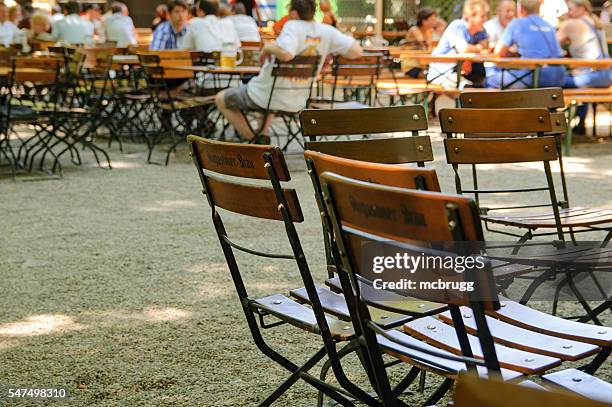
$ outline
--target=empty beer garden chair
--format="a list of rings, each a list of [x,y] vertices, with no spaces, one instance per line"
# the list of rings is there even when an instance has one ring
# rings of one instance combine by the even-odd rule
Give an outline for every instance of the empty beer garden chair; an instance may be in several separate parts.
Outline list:
[[[353,405],[346,394],[372,405],[376,405],[376,401],[347,378],[342,369],[339,358],[358,349],[350,322],[345,322],[337,318],[338,314],[345,313],[344,319],[348,319],[348,311],[328,303],[327,308],[336,309],[335,316],[324,312],[294,225],[304,221],[295,189],[284,188],[281,184],[291,179],[283,155],[278,147],[249,145],[211,141],[190,135],[188,139],[205,196],[212,209],[213,223],[226,259],[234,285],[244,312],[252,336],[258,348],[290,373],[290,377],[260,405],[270,405],[297,381],[302,379],[343,406]],[[251,297],[243,279],[243,269],[236,259],[235,252],[241,252],[270,259],[292,260],[291,266],[296,267],[306,291],[311,299],[311,307],[307,307],[278,292],[264,297]],[[288,254],[266,252],[246,246],[230,237],[223,222],[226,210],[246,217],[283,222],[292,251]],[[263,331],[286,324],[319,335],[323,346],[304,365],[298,366],[270,347],[264,338]],[[326,356],[342,389],[329,384],[307,372]],[[257,229],[252,236],[252,241],[263,242],[261,230]],[[220,176],[233,176],[252,183],[240,183]],[[345,344],[342,349],[336,350],[336,345]],[[379,320],[383,325],[387,321],[383,318]]]
[[[574,407],[612,407],[612,394],[605,394],[593,395],[595,399],[570,394],[561,390],[531,388],[493,379],[485,379],[466,374],[461,376],[458,381],[454,393],[454,407],[512,407],[516,406],[531,407],[545,406],[550,407],[564,407],[570,405]]]
[[[372,107],[376,104],[377,92],[377,84],[386,56],[382,53],[367,53],[357,59],[348,59],[339,55],[334,57],[328,72],[323,72],[319,87],[319,95],[310,105],[316,108],[359,108]],[[325,85],[331,85],[331,95],[328,99],[324,95]]]
[[[491,109],[528,108],[545,108],[551,111],[551,131],[544,133],[555,136],[562,191],[562,199],[556,199],[559,210],[561,223],[560,225],[564,232],[570,232],[573,238],[575,233],[581,230],[586,231],[600,230],[609,233],[604,239],[609,240],[612,230],[604,224],[612,222],[612,210],[598,209],[571,206],[568,192],[562,153],[562,136],[567,134],[568,127],[564,112],[557,110],[565,108],[563,93],[561,88],[543,88],[541,89],[511,90],[496,92],[465,92],[460,95],[460,100],[462,108]],[[553,211],[548,212],[538,213],[542,224],[535,227],[531,223],[534,213],[526,213],[524,218],[514,216],[510,219],[496,217],[490,222],[500,225],[517,227],[532,235],[538,230],[557,228]],[[477,186],[476,171],[473,171],[473,178]],[[502,137],[509,137],[509,134],[496,134]],[[526,136],[525,132],[517,136]],[[484,137],[493,137],[491,133]],[[488,219],[484,219],[488,227]],[[477,136],[476,133],[469,136]],[[481,207],[481,211],[487,209]]]
[[[484,366],[484,373],[510,380],[522,380],[517,372],[527,375],[542,375],[547,382],[557,383],[577,393],[594,392],[602,395],[612,391],[612,384],[592,379],[589,374],[595,372],[609,356],[612,339],[612,330],[604,332],[600,327],[568,321],[539,312],[499,298],[488,266],[481,270],[467,270],[459,275],[454,269],[436,268],[419,270],[410,277],[417,284],[438,280],[473,283],[473,290],[432,290],[410,289],[409,295],[425,300],[446,303],[450,309],[442,318],[424,317],[409,322],[404,326],[405,334],[393,330],[387,331],[371,320],[369,310],[384,293],[379,288],[377,296],[373,297],[371,286],[375,277],[370,260],[380,254],[406,253],[410,255],[445,256],[458,254],[439,248],[439,243],[446,242],[445,247],[454,242],[484,242],[477,206],[473,200],[467,197],[392,187],[355,180],[326,171],[320,180],[337,247],[333,254],[340,267],[340,275],[358,339],[367,357],[364,364],[377,391],[385,405],[404,405],[391,390],[382,357],[384,353],[447,378],[429,401],[434,403],[446,392],[461,371],[467,370],[475,372]],[[596,355],[581,371],[573,369],[546,374],[566,360],[580,360]],[[502,323],[496,319],[501,314],[513,314],[514,323]],[[444,361],[444,352],[448,352],[464,359],[451,359]],[[532,326],[524,321],[535,316],[540,324]],[[538,337],[545,329],[548,336]]]
[[[364,109],[306,110],[302,112],[301,119],[304,135],[312,141],[307,142],[305,155],[322,215],[325,216],[325,209],[322,203],[322,198],[316,177],[325,171],[330,171],[353,178],[394,186],[440,192],[440,188],[437,178],[410,171],[399,164],[415,164],[420,167],[434,159],[429,136],[420,136],[419,132],[428,128],[424,107],[418,105]],[[531,271],[532,267],[509,264],[505,262],[493,262],[495,277],[500,284],[514,276]],[[356,134],[379,135],[399,132],[409,133],[410,136],[355,140],[315,141],[319,138],[330,136],[350,136]],[[327,283],[337,289],[339,285],[338,279],[334,277],[334,265],[330,258],[328,230],[325,225],[325,219],[322,218],[328,259],[330,279]],[[370,165],[366,163],[392,164],[388,166]]]
[[[200,96],[190,95],[177,91],[177,87],[194,78],[194,73],[171,68],[182,66],[192,66],[193,61],[189,52],[173,51],[154,51],[138,54],[147,84],[147,93],[151,95],[152,110],[156,113],[149,122],[154,128],[147,138],[148,150],[147,162],[151,163],[152,152],[155,148],[164,138],[168,138],[171,143],[166,154],[165,165],[169,164],[170,156],[189,134],[195,134],[206,136],[210,134],[211,130],[208,126],[207,118],[214,105],[214,96]]]
[[[457,192],[474,194],[483,214],[482,219],[486,222],[528,229],[518,242],[523,243],[535,234],[531,231],[542,228],[554,230],[550,232],[538,233],[537,236],[554,236],[561,241],[565,240],[566,227],[600,230],[597,225],[609,223],[612,211],[603,211],[593,217],[589,211],[563,212],[559,207],[550,163],[558,160],[557,140],[552,136],[544,136],[545,132],[551,132],[551,119],[547,109],[441,109],[440,116],[442,131],[449,137],[445,141],[447,161],[454,169]],[[527,187],[519,180],[519,186],[506,187],[484,188],[478,183],[469,190],[463,186],[460,170],[461,165],[498,164],[516,164],[518,163],[541,163],[544,174],[540,185]],[[514,205],[483,208],[482,196],[505,193],[520,194],[530,194],[539,193],[544,203]],[[587,313],[581,320],[586,321],[590,319],[599,324],[598,315],[609,308],[609,300],[603,288],[599,287],[604,302],[594,310],[583,298],[572,282],[568,285]],[[543,272],[529,287],[524,294],[521,302],[525,303],[533,294],[537,288],[552,276],[547,272]],[[514,137],[505,138],[456,138],[462,134],[490,133],[493,129],[495,133],[508,133]],[[544,207],[550,208],[549,212],[525,212],[526,209]],[[535,133],[540,137],[516,137],[517,134],[531,135]],[[565,278],[572,279],[571,273]],[[609,233],[604,242],[610,239]],[[500,231],[515,236],[510,232]]]
[[[11,59],[11,70],[8,77],[6,104],[2,107],[0,117],[2,121],[1,129],[4,137],[2,153],[8,160],[14,175],[17,166],[31,169],[35,159],[39,154],[49,152],[52,157],[57,158],[53,152],[48,147],[50,142],[56,140],[58,129],[58,111],[60,103],[60,77],[64,58],[50,57],[31,58],[15,57]],[[10,135],[17,135],[13,128],[19,125],[32,125],[34,129],[34,135],[21,141],[16,155],[15,150],[18,146],[10,145]],[[44,167],[44,160],[40,161],[40,167]]]

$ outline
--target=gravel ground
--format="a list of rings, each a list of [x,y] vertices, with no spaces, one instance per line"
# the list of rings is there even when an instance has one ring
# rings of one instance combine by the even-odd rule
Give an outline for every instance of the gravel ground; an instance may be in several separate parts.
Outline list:
[[[30,178],[0,178],[0,193],[2,197],[0,229],[0,384],[16,386],[67,387],[71,393],[70,405],[87,406],[169,405],[232,406],[254,405],[264,398],[288,375],[255,349],[241,311],[210,219],[210,211],[201,194],[198,177],[183,152],[167,167],[144,164],[144,146],[127,144],[128,154],[111,151],[115,170],[99,170],[88,155],[84,167],[66,166],[64,179],[30,182]],[[579,145],[566,163],[572,204],[612,208],[612,144]],[[306,221],[298,228],[312,271],[320,281],[324,278],[324,256],[315,203],[300,155],[289,158],[294,185],[302,203]],[[250,293],[254,296],[282,292],[301,284],[292,263],[264,261],[240,256]],[[264,242],[269,249],[290,251],[280,224],[239,219],[229,214],[227,224],[229,234],[250,245]],[[271,342],[294,360],[301,360],[320,346],[316,337],[291,329],[278,328],[270,337]],[[510,167],[488,166],[481,170],[482,183],[541,180],[544,173],[533,164]],[[277,405],[313,406],[317,396],[307,385],[297,384]],[[436,166],[444,191],[454,191],[452,173],[445,163],[440,137],[434,133]],[[365,379],[355,360],[348,358],[349,377],[361,382]],[[612,367],[609,362],[599,373],[604,380],[612,381]],[[498,202],[537,199],[505,195],[496,198]],[[579,310],[575,303],[563,303],[563,312],[574,313]],[[417,393],[405,396],[408,401],[418,401],[423,397]],[[408,369],[397,367],[396,378]],[[428,390],[432,390],[436,381],[428,380]],[[610,313],[603,320],[612,326]]]

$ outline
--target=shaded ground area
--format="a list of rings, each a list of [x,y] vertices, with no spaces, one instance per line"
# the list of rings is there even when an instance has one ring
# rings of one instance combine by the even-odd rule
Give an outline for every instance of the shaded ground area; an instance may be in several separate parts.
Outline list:
[[[144,146],[127,144],[128,154],[112,151],[114,171],[96,169],[90,156],[85,167],[76,168],[66,163],[64,180],[27,183],[22,177],[15,183],[6,178],[0,180],[1,212],[0,227],[0,384],[19,386],[68,387],[72,406],[151,405],[248,406],[264,399],[287,375],[257,351],[250,337],[210,221],[210,211],[201,194],[198,176],[182,152],[167,168],[144,164]],[[579,145],[567,163],[572,204],[612,208],[612,145],[608,144]],[[290,166],[307,221],[298,227],[312,270],[321,282],[324,277],[324,256],[317,211],[300,155],[290,157]],[[248,285],[253,296],[287,291],[301,283],[294,267],[288,262],[271,263],[242,256]],[[267,248],[290,251],[281,224],[239,220],[230,214],[227,227],[230,235],[252,247],[264,243]],[[281,327],[273,332],[272,343],[297,361],[318,347],[317,337]],[[536,164],[511,167],[487,166],[481,170],[483,184],[544,179],[541,169]],[[308,386],[297,384],[278,405],[313,406],[317,396]],[[455,191],[451,169],[445,164],[441,142],[436,135],[435,150],[443,191]],[[349,359],[349,376],[361,382],[365,379],[355,360]],[[531,201],[536,197],[496,196],[497,202]],[[601,378],[612,381],[612,370],[609,362],[601,371]],[[562,312],[577,313],[575,303],[564,303]],[[419,393],[407,397],[411,402],[422,399]],[[398,377],[406,368],[395,368]],[[609,313],[603,320],[612,325]],[[435,382],[428,379],[429,392]]]

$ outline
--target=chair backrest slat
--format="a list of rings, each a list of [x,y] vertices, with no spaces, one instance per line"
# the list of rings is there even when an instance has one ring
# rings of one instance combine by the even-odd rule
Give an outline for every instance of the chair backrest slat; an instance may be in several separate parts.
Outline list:
[[[290,181],[290,175],[284,158],[280,149],[269,146],[249,145],[245,145],[234,143],[212,141],[198,138],[194,136],[188,136],[188,142],[193,143],[195,154],[197,154],[203,169],[226,175],[258,179],[270,179],[266,163],[264,159],[265,154],[269,155],[270,160],[280,181]]]
[[[272,188],[268,187],[249,185],[226,181],[212,176],[207,176],[207,192],[211,197],[215,205],[232,212],[254,217],[282,221],[283,217],[278,208],[275,192]],[[301,210],[296,192],[292,189],[283,189],[284,196],[288,206],[288,211],[292,221],[298,223],[304,220]]]
[[[463,108],[477,108],[481,109],[490,108],[545,108],[552,109],[565,108],[563,92],[561,88],[538,88],[540,89],[507,90],[496,92],[463,92],[460,96],[460,103]]]
[[[221,175],[252,179],[264,179],[276,182],[287,206],[287,211],[292,222],[303,222],[303,217],[296,192],[292,189],[281,188],[278,181],[290,181],[290,176],[283,156],[278,147],[266,146],[244,145],[207,140],[196,136],[188,136],[188,140],[204,186],[204,193],[208,195],[211,205],[220,207],[236,213],[265,219],[284,220],[279,207],[279,199],[272,187],[239,183],[232,179],[221,179],[206,172],[213,172]]]
[[[284,62],[277,60],[272,70],[272,76],[276,77],[300,79],[313,79],[316,75],[318,71],[320,59],[320,56],[297,56],[290,61]]]
[[[441,129],[443,133],[489,133],[493,132],[500,133],[518,133],[527,134],[541,132],[550,132],[552,128],[549,111],[543,108],[518,108],[516,109],[441,109],[439,113]]]
[[[558,159],[555,138],[551,136],[529,138],[496,138],[486,139],[482,138],[474,139],[448,139],[444,140],[446,150],[447,160],[449,164],[482,164],[513,163],[555,161]]]
[[[401,164],[433,161],[433,153],[431,143],[429,136],[414,136],[412,137],[405,137],[363,140],[321,141],[312,141],[305,144],[306,150],[310,150],[348,159],[387,164]]]
[[[301,113],[300,118],[304,136],[312,138],[319,136],[377,134],[426,130],[428,126],[427,119],[424,109],[421,105],[409,105],[392,107],[360,109],[306,109]]]
[[[325,172],[332,172],[347,177],[372,183],[393,186],[411,189],[421,189],[431,191],[440,191],[440,187],[436,173],[434,169],[417,168],[388,164],[382,164],[343,158],[314,151],[304,151],[305,160],[312,160],[314,169],[319,175]]]

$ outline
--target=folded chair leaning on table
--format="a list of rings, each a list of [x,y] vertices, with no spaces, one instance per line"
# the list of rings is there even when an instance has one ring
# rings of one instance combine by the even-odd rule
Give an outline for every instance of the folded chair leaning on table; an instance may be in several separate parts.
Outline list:
[[[482,205],[481,196],[486,195],[508,193],[533,193],[538,192],[548,195],[546,204],[526,204],[489,208],[482,218],[485,222],[491,222],[504,225],[527,228],[528,232],[518,241],[519,247],[532,237],[531,230],[539,228],[552,228],[555,232],[539,234],[556,236],[562,243],[565,239],[563,219],[567,217],[574,227],[588,227],[597,230],[595,225],[599,223],[610,223],[610,211],[602,211],[599,216],[590,217],[588,212],[581,214],[562,214],[559,208],[550,163],[556,161],[558,157],[555,137],[543,135],[551,130],[551,121],[549,112],[545,109],[441,109],[440,116],[442,132],[446,134],[445,147],[448,162],[454,169],[457,193],[471,193],[479,196],[479,204]],[[471,189],[464,189],[460,172],[460,166],[465,165],[496,164],[537,163],[542,163],[546,184],[540,186],[528,187],[495,188],[489,189],[477,184]],[[607,295],[597,280],[593,278],[604,301],[601,306],[593,310],[576,287],[571,273],[565,277],[572,292],[580,302],[587,314],[581,320],[586,321],[591,319],[600,325],[597,316],[610,307]],[[538,287],[557,273],[553,267],[536,278],[525,292],[521,302],[526,303]],[[499,211],[530,208],[543,206],[551,207],[552,213],[542,214],[535,213],[523,214],[491,215],[490,211]],[[493,129],[497,133],[508,133],[514,137],[505,138],[458,138],[458,135],[491,133]],[[526,137],[535,133],[540,137]],[[517,134],[524,134],[525,137],[516,137]],[[604,242],[610,238],[609,233]]]
[[[469,270],[461,274],[445,268],[420,270],[411,276],[417,285],[422,281],[434,281],[439,278],[451,278],[455,281],[474,282],[474,290],[411,290],[410,294],[426,300],[448,303],[450,310],[447,317],[452,326],[431,317],[417,319],[404,325],[407,335],[395,330],[385,330],[371,320],[369,309],[373,304],[371,294],[362,287],[371,286],[374,276],[370,264],[364,261],[385,250],[415,255],[448,256],[453,254],[431,246],[433,242],[483,242],[484,238],[476,205],[472,199],[460,196],[390,187],[356,180],[325,171],[320,180],[336,243],[333,255],[338,263],[345,295],[350,309],[356,336],[366,357],[364,365],[374,386],[385,406],[399,406],[406,405],[392,392],[382,356],[387,354],[406,362],[434,372],[446,378],[438,396],[442,396],[465,366],[470,371],[511,380],[520,379],[512,374],[520,372],[531,375],[544,373],[561,364],[560,358],[527,352],[495,343],[490,324],[496,322],[486,315],[497,316],[503,309],[490,272]],[[544,379],[566,385],[568,375],[577,393],[595,393],[605,395],[612,391],[612,385],[593,378],[588,374],[574,369],[545,375]],[[413,213],[413,218],[370,216],[362,206],[384,209],[386,213]],[[459,369],[456,363],[451,363],[438,352],[461,355],[470,359]],[[574,342],[560,347],[561,351],[585,345],[590,355],[598,351],[598,347]],[[550,338],[543,352],[549,352],[560,345],[559,338]],[[468,335],[465,319],[472,321],[478,336]],[[599,356],[587,367],[593,371],[606,360]],[[561,325],[578,324],[542,314],[544,320],[554,318]],[[364,252],[364,242],[373,246],[380,251]],[[612,337],[612,332],[607,338],[607,358]],[[430,343],[429,348],[422,346],[420,340]],[[518,340],[530,340],[519,335]],[[589,387],[585,391],[576,387]],[[586,386],[576,386],[582,381]]]

